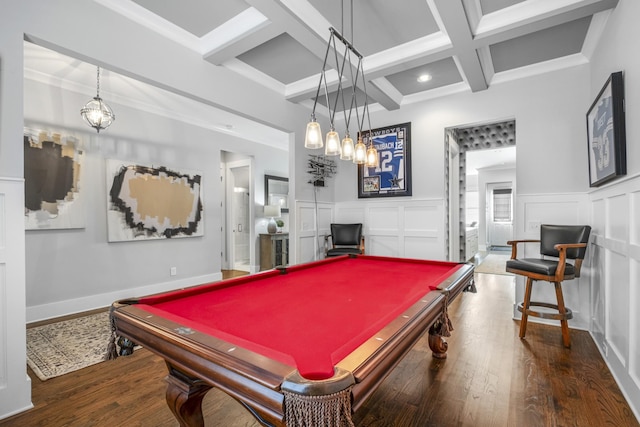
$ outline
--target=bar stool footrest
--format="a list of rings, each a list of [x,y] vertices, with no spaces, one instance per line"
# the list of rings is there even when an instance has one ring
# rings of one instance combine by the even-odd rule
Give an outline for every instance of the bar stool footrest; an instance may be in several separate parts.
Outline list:
[[[559,313],[552,313],[542,312],[531,310],[531,308],[527,309],[526,313],[527,315],[541,318],[557,320],[568,320],[573,318],[572,310],[565,306],[565,314],[563,315]],[[543,307],[551,309],[558,311],[559,309],[558,305],[549,303],[541,302],[535,302],[531,301],[529,304],[529,307]],[[523,302],[520,302],[517,307],[519,312],[524,312]]]

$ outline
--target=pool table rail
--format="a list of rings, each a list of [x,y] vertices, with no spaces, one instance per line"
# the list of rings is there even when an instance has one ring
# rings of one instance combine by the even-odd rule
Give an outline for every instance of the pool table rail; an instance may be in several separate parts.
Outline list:
[[[283,389],[306,392],[305,379],[300,379],[296,368],[213,336],[184,326],[140,308],[135,300],[123,300],[113,303],[112,318],[117,334],[145,347],[165,360],[169,370],[166,398],[169,406],[182,426],[203,426],[201,400],[210,388],[215,387],[225,392],[246,407],[261,424],[268,426],[284,426],[285,408]],[[449,278],[442,282],[436,291],[429,292],[334,366],[337,375],[326,383],[328,387],[351,388],[352,412],[356,411],[425,333],[429,330],[429,342],[435,357],[446,357],[447,344],[433,327],[446,315],[447,306],[465,289],[473,283],[473,265],[461,264],[459,269]]]
[[[211,387],[218,388],[237,400],[250,410],[258,418],[275,425],[282,422],[283,395],[278,391],[285,378],[295,371],[295,368],[197,331],[187,334],[175,332],[181,326],[169,320],[157,317],[133,305],[114,310],[113,314],[116,324],[118,333],[163,358],[167,363],[169,374],[166,379],[168,383],[167,400],[175,416],[180,420],[185,416],[181,408],[182,404],[192,405],[193,395],[202,392],[202,398]],[[186,413],[201,413],[200,409],[194,411],[192,407]],[[201,425],[192,421],[184,425]]]

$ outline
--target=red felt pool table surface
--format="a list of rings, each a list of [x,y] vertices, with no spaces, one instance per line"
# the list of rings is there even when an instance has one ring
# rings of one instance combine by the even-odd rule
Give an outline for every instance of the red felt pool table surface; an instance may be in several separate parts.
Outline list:
[[[334,375],[334,365],[415,302],[437,288],[443,279],[462,266],[458,264],[404,260],[371,257],[358,259],[331,259],[316,265],[310,264],[289,268],[287,274],[275,272],[242,278],[221,284],[214,284],[159,297],[142,298],[139,307],[154,314],[161,315],[183,325],[212,335],[279,361],[296,367],[302,376],[309,379],[325,379]]]
[[[384,348],[414,322],[422,325],[417,338],[446,310],[446,297],[454,291],[455,295],[472,280],[473,268],[467,264],[371,256],[334,258],[238,278],[126,301],[115,309],[114,320],[122,334],[165,357],[170,367],[176,365],[192,376],[198,376],[198,369],[187,366],[189,362],[171,363],[173,350],[155,349],[157,337],[151,340],[144,334],[138,334],[126,325],[131,314],[135,319],[137,328],[158,327],[162,329],[161,340],[174,333],[169,339],[192,341],[220,353],[219,343],[224,343],[224,361],[216,361],[226,369],[232,364],[253,365],[246,374],[241,366],[236,370],[258,383],[277,390],[281,372],[296,371],[306,380],[320,381],[332,378],[338,367],[354,373],[355,382],[360,382],[373,367],[360,372],[356,368],[366,365],[365,361],[396,350]],[[263,377],[258,372],[264,369],[277,378]],[[178,345],[181,352],[194,343]],[[422,320],[427,317],[429,326]],[[269,416],[257,408],[260,414]],[[199,356],[197,349],[193,353]]]

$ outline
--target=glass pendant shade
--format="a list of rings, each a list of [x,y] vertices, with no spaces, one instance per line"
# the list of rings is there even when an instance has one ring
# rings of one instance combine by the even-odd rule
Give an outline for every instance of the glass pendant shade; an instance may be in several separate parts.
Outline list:
[[[320,124],[312,117],[311,121],[307,124],[305,140],[305,148],[311,149],[315,149],[322,148],[323,146],[322,132],[321,131]]]
[[[378,167],[378,154],[376,149],[372,146],[370,146],[370,148],[366,150],[366,155],[365,166],[370,167]]]
[[[340,139],[338,133],[333,129],[327,133],[325,144],[325,155],[330,156],[340,155]]]
[[[342,141],[342,146],[340,155],[340,159],[343,160],[353,160],[354,154],[354,144],[352,139],[349,135],[348,132],[345,137]]]
[[[115,119],[115,116],[110,107],[98,96],[96,96],[81,109],[81,115],[84,121],[90,126],[96,129],[99,134],[100,129],[105,129],[111,125]]]
[[[354,152],[353,162],[357,164],[364,164],[366,159],[366,147],[363,142],[361,137],[359,137],[357,143],[355,147]]]

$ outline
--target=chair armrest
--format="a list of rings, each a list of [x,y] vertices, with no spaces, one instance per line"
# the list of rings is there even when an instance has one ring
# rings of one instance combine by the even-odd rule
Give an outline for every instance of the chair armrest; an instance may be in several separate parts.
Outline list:
[[[331,234],[329,234],[324,236],[324,254],[326,259],[328,251],[332,246],[334,245],[330,245],[329,241],[332,237]]]
[[[363,236],[362,235],[361,240],[360,249],[362,254],[365,254],[365,237]]]
[[[586,243],[574,243],[572,244],[558,244],[554,245],[554,249],[558,250],[559,256],[558,266],[556,270],[556,281],[561,281],[564,276],[564,273],[566,261],[566,250],[570,248],[580,248],[588,246]],[[575,267],[575,277],[580,277],[580,273],[582,261],[582,259],[576,259],[574,267]]]
[[[511,255],[511,259],[516,259],[517,257],[517,244],[522,243],[540,243],[540,239],[524,239],[520,240],[517,240],[507,241],[507,244],[511,246],[512,250]]]

